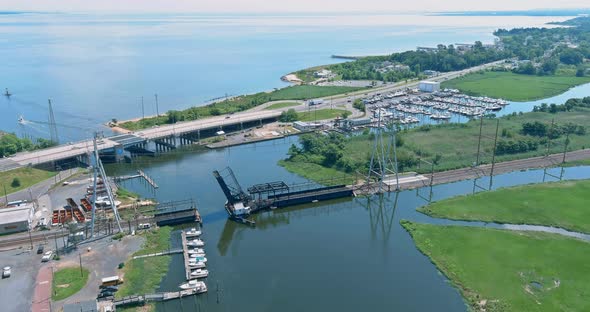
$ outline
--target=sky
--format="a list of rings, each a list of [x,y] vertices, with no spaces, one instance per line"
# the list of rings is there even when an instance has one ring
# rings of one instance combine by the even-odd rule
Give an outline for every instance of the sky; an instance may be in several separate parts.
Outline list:
[[[0,11],[49,11],[72,12],[166,12],[217,13],[230,12],[258,13],[329,12],[414,12],[492,10],[511,10],[589,8],[590,4],[589,0],[445,0],[414,0],[410,1],[402,0],[328,0],[0,0]]]

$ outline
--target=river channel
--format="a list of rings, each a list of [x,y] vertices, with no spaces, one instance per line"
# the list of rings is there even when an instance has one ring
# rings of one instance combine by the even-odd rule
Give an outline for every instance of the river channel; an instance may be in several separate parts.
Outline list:
[[[285,157],[289,146],[297,141],[296,136],[282,139],[215,150],[181,151],[163,158],[141,159],[134,165],[112,165],[107,169],[113,174],[130,173],[139,165],[161,185],[154,195],[138,182],[128,182],[125,186],[133,191],[164,201],[194,198],[204,219],[204,238],[210,274],[206,282],[210,292],[195,298],[191,298],[158,304],[158,311],[395,311],[465,311],[466,307],[459,293],[424,255],[417,250],[411,238],[398,222],[403,219],[419,222],[480,226],[507,227],[499,224],[469,223],[435,219],[416,213],[415,209],[427,203],[414,190],[378,197],[349,199],[278,210],[257,215],[255,229],[228,221],[223,206],[225,199],[211,172],[231,165],[243,188],[258,183],[282,180],[288,183],[305,182],[303,178],[290,173],[277,165],[277,161]],[[500,175],[493,179],[493,188],[542,182],[544,177],[541,169]],[[159,287],[159,291],[176,291],[185,278],[181,255],[174,255],[168,272]],[[435,186],[432,191],[434,200],[473,192],[473,180]],[[565,168],[564,179],[590,178],[590,167]],[[171,242],[172,247],[179,244],[179,235],[176,231]],[[481,184],[487,185],[488,181],[484,179]],[[556,180],[546,175],[547,180]],[[553,169],[556,175],[560,169]],[[423,195],[429,190],[421,190]]]

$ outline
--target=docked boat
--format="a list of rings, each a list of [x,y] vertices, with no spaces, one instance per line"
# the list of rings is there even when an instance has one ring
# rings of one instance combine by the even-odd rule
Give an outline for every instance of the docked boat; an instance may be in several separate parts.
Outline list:
[[[202,240],[198,239],[193,239],[195,240],[188,241],[187,244],[188,247],[202,247],[204,246],[204,242]]]
[[[196,229],[197,228],[191,228],[191,229],[185,232],[187,238],[188,237],[197,237],[201,235],[202,233],[201,231]]]
[[[190,275],[190,278],[204,278],[208,276],[208,270],[204,269],[197,269],[193,271],[192,271]]]
[[[189,268],[193,269],[204,268],[206,267],[206,263],[201,261],[189,261],[188,266]]]
[[[194,255],[190,255],[189,262],[201,262],[205,263],[207,262],[207,258],[203,255],[199,255],[193,254]]]
[[[184,290],[193,289],[206,291],[207,289],[207,288],[204,282],[195,280],[192,280],[188,282],[180,285],[179,287]]]
[[[205,252],[204,249],[200,248],[197,248],[193,249],[188,249],[188,254],[203,254],[204,256]]]

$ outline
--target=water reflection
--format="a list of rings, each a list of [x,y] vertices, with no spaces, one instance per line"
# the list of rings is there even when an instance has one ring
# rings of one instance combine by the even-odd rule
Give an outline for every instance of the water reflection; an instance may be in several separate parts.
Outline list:
[[[364,207],[368,211],[370,222],[371,236],[372,240],[381,240],[387,242],[389,239],[395,218],[395,212],[397,208],[400,192],[394,192],[396,193],[381,194],[367,197],[365,203],[361,199],[357,200],[357,203]]]

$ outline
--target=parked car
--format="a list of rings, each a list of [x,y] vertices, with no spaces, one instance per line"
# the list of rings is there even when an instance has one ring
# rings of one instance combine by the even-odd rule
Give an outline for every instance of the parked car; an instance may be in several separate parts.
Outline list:
[[[9,266],[7,266],[3,268],[2,277],[3,278],[9,278],[11,275],[11,267]]]
[[[101,287],[101,292],[109,291],[110,292],[114,292],[118,291],[118,287],[116,286],[99,286],[100,289]]]
[[[50,250],[50,251],[45,252],[45,253],[42,257],[41,261],[43,262],[47,262],[51,260],[53,257],[53,251]]]
[[[43,254],[44,252],[44,246],[42,245],[38,245],[37,252],[37,254]]]
[[[97,299],[103,298],[112,297],[114,296],[114,292],[105,291],[98,293]]]

